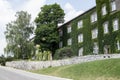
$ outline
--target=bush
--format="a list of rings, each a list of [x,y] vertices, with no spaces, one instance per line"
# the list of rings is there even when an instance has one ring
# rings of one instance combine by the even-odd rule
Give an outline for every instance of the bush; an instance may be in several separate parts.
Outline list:
[[[6,60],[4,56],[0,56],[0,65],[5,66]]]
[[[49,51],[45,51],[41,52],[38,52],[36,55],[36,60],[44,61],[51,60],[51,52]]]
[[[14,57],[8,56],[9,57],[5,58],[7,63],[8,62],[15,60]]]
[[[54,58],[55,59],[62,59],[69,58],[73,56],[73,52],[71,48],[69,47],[65,47],[57,50],[56,51]]]
[[[44,51],[43,54],[43,61],[50,60],[51,60],[51,52],[49,51]]]
[[[35,54],[36,60],[44,61],[51,60],[52,59],[51,52],[49,51],[42,51],[41,47],[39,46],[41,45],[36,45],[36,53]]]
[[[14,60],[14,58],[9,56],[8,58],[7,56],[7,58],[2,55],[1,57],[0,55],[0,65],[5,66],[6,62]]]

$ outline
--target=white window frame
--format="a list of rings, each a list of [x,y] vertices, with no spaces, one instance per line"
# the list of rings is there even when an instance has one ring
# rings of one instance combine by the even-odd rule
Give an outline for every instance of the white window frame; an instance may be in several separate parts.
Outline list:
[[[84,42],[83,41],[83,34],[79,34],[78,37],[78,43]]]
[[[116,2],[115,1],[111,1],[111,11],[115,11],[117,9],[116,4]]]
[[[106,5],[103,5],[102,8],[102,15],[106,15],[107,14]]]
[[[70,37],[67,41],[68,46],[72,45],[72,39]]]
[[[78,29],[83,27],[83,21],[81,19],[78,23]]]
[[[99,48],[97,43],[95,41],[93,48],[93,52],[95,55],[99,53]]]
[[[117,31],[119,28],[119,20],[118,19],[114,19],[113,22],[113,31]]]
[[[63,41],[59,42],[59,48],[62,48],[63,46],[63,42],[61,42]]]
[[[117,49],[120,50],[120,41],[118,39],[117,42]]]
[[[91,22],[93,22],[97,21],[97,13],[95,11],[91,16]]]
[[[92,30],[92,39],[93,39],[97,38],[98,34],[98,29],[96,28]]]
[[[84,47],[80,48],[78,52],[78,56],[83,56],[83,48]]]
[[[109,24],[107,20],[103,25],[104,33],[105,34],[109,32],[108,26]]]
[[[71,25],[68,25],[67,29],[67,33],[70,33],[71,31]]]

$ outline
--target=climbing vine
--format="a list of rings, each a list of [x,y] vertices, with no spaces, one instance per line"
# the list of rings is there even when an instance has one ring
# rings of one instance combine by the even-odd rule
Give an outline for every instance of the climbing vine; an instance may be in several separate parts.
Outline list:
[[[96,7],[93,8],[89,10],[81,15],[77,17],[65,24],[61,26],[61,27],[63,31],[63,35],[61,40],[63,40],[63,46],[67,46],[67,39],[72,38],[72,43],[71,48],[73,49],[75,57],[76,55],[77,57],[79,49],[83,47],[83,55],[86,55],[93,54],[93,46],[94,42],[97,42],[99,47],[99,54],[103,54],[104,52],[104,46],[106,45],[110,45],[110,52],[113,53],[119,52],[115,49],[117,48],[116,45],[116,41],[117,39],[120,40],[119,34],[120,36],[120,30],[116,31],[113,31],[113,25],[112,27],[113,23],[112,25],[113,20],[117,18],[118,20],[119,18],[119,27],[120,25],[120,11],[111,12],[111,9],[109,0],[96,0],[96,5],[97,3]],[[103,26],[104,22],[105,22],[108,21],[109,23],[109,32],[108,34],[104,34],[103,30]],[[97,22],[91,23],[90,16],[91,18],[92,13],[96,12],[95,11],[97,12]],[[93,29],[97,29],[96,28],[98,29],[98,37],[94,39],[92,39],[92,33],[91,33]],[[106,5],[107,15],[103,16],[102,17],[102,12],[101,10],[103,5]],[[82,43],[78,43],[78,36],[79,34],[83,34],[83,41]],[[77,25],[80,20],[83,20],[83,27],[79,29],[78,29]],[[68,25],[70,24],[72,28],[72,32],[68,34],[67,31],[67,25]]]

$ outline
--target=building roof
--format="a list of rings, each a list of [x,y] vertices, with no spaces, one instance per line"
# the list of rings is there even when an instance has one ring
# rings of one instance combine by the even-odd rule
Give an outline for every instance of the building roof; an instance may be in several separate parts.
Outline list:
[[[83,13],[70,20],[66,22],[59,26],[57,27],[60,28],[70,22],[81,16],[82,16],[88,12],[96,8],[96,6],[93,7],[89,9]]]

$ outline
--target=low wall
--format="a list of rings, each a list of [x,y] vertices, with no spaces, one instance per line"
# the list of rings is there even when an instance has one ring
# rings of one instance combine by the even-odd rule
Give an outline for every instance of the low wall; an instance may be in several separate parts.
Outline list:
[[[89,55],[85,56],[77,57],[66,59],[60,60],[46,61],[17,61],[7,62],[6,65],[7,67],[11,67],[19,69],[28,70],[35,70],[45,68],[51,67],[62,66],[66,65],[75,64],[86,62],[98,60],[102,60],[110,58],[120,58],[120,54],[108,54],[110,55],[107,54],[105,55]]]

